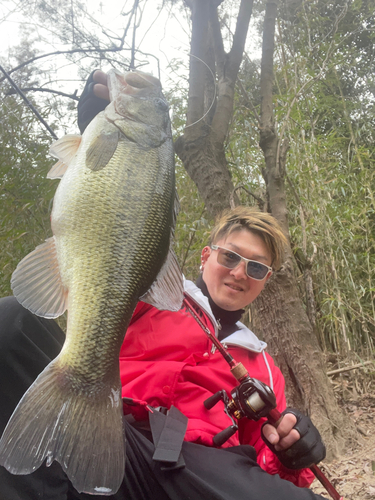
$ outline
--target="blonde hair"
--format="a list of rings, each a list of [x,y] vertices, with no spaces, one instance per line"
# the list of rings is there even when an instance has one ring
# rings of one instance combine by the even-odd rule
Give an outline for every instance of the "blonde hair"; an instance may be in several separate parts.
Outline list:
[[[220,239],[225,238],[233,232],[245,229],[260,236],[271,253],[272,261],[271,266],[276,270],[280,268],[283,261],[285,247],[287,240],[281,229],[280,225],[274,217],[268,213],[262,212],[252,207],[243,206],[239,206],[233,209],[225,210],[219,217],[215,225],[211,231],[209,244],[216,244]]]

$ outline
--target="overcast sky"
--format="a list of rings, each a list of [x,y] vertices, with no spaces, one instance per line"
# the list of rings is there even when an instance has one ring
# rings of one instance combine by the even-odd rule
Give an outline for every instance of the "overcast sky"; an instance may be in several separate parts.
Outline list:
[[[149,0],[145,9],[140,27],[137,31],[136,43],[140,45],[140,49],[153,55],[159,59],[162,80],[167,80],[170,76],[170,72],[167,68],[170,61],[176,57],[188,59],[189,47],[189,27],[183,15],[179,15],[177,10],[166,6],[159,14],[156,7],[159,2],[155,0]],[[20,40],[20,29],[21,25],[34,27],[32,7],[27,17],[22,15],[19,8],[20,2],[13,0],[1,0],[0,5],[0,56],[7,61],[10,48],[18,44]],[[96,19],[106,30],[121,34],[124,27],[126,18],[120,13],[126,13],[131,7],[133,0],[84,0],[89,15]],[[59,46],[53,32],[49,32],[49,25],[40,25],[35,30],[50,41],[50,46],[39,47],[41,53],[64,49],[61,45]],[[158,77],[158,67],[154,57],[148,56],[149,66],[144,66],[144,71],[151,72]],[[75,80],[76,74],[74,68],[67,66],[61,61],[67,81],[70,77]],[[54,0],[45,0],[47,4],[54,5]],[[130,35],[127,42],[131,42]]]

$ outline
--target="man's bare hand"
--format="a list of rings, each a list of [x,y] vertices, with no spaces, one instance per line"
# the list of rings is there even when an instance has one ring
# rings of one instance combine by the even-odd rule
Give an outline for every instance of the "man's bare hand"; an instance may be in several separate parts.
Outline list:
[[[275,448],[278,451],[287,449],[300,439],[301,436],[297,430],[293,428],[297,422],[295,415],[288,413],[282,419],[277,429],[270,424],[266,424],[262,429],[263,435]]]
[[[93,87],[93,92],[95,96],[108,101],[110,100],[109,91],[107,81],[107,74],[100,70],[97,70],[93,75],[94,86]]]

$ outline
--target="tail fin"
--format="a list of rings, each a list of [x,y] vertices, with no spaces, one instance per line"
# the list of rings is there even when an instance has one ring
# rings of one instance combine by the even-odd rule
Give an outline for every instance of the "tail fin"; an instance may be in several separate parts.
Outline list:
[[[122,418],[122,406],[120,381],[112,386],[103,384],[99,389],[85,392],[68,381],[56,358],[39,376],[23,397],[14,412],[4,432],[0,442],[0,464],[13,474],[29,474],[36,470],[46,458],[49,466],[54,459],[59,462],[77,491],[93,494],[112,495],[119,489],[124,475],[125,463],[125,445]]]

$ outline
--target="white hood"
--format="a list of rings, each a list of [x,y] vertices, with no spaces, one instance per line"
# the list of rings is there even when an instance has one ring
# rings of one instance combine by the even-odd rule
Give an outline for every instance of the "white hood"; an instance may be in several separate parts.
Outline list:
[[[260,353],[266,349],[267,345],[266,343],[258,339],[256,335],[242,323],[239,321],[235,324],[239,329],[224,339],[223,344],[241,347],[253,352]],[[197,303],[198,303],[209,316],[215,326],[215,335],[218,336],[219,326],[213,314],[207,297],[203,295],[202,291],[191,281],[184,279],[184,291]]]

